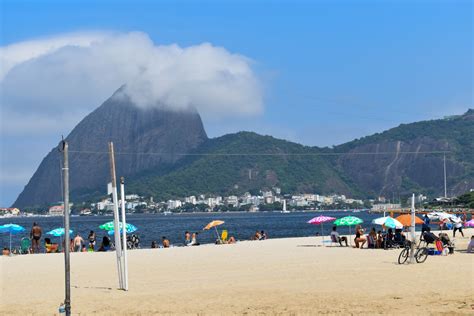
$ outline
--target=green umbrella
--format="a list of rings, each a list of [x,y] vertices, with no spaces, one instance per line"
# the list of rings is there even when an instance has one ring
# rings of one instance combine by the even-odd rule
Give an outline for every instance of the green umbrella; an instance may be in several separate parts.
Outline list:
[[[357,217],[353,216],[347,216],[342,218],[341,218],[334,221],[334,225],[339,226],[352,226],[357,225],[363,223],[363,220]]]
[[[363,220],[357,217],[353,216],[347,216],[342,218],[341,218],[334,221],[334,225],[339,226],[349,226],[349,232],[351,236],[351,226],[357,225],[363,223]],[[350,245],[351,243],[351,237],[349,237]]]

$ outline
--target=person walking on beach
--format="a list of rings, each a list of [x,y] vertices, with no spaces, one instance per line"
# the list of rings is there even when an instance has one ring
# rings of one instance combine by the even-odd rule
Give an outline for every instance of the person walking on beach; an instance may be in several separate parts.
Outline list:
[[[73,241],[74,247],[74,251],[76,252],[80,252],[84,243],[84,241],[82,237],[78,234],[77,234]]]
[[[93,252],[95,249],[96,240],[96,236],[95,232],[91,230],[88,236],[89,245],[89,249],[92,249]]]
[[[463,224],[461,220],[462,219],[459,219],[454,223],[453,228],[453,237],[455,237],[455,234],[458,229],[461,234],[463,238],[464,237],[463,230],[462,231],[463,225]]]
[[[42,234],[42,230],[40,226],[35,222],[34,221],[33,226],[30,232],[30,238],[32,242],[32,253],[39,253],[40,251],[40,241]]]

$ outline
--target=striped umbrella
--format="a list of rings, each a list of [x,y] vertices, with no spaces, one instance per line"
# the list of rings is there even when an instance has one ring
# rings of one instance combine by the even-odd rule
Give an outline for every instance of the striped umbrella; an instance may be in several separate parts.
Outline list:
[[[323,224],[325,222],[327,222],[335,220],[337,218],[326,216],[320,215],[322,216],[319,216],[315,217],[307,222],[309,224],[317,225],[321,225],[321,234],[323,238],[323,243],[324,243]]]
[[[373,220],[372,221],[373,224],[385,226],[391,228],[397,229],[401,229],[403,228],[403,224],[398,221],[399,220],[393,218],[389,216],[385,216],[387,217],[383,217],[377,218]]]
[[[0,233],[9,233],[9,244],[10,256],[11,254],[12,235],[13,234],[19,233],[25,230],[25,228],[19,225],[10,223],[10,224],[1,225],[0,228]]]

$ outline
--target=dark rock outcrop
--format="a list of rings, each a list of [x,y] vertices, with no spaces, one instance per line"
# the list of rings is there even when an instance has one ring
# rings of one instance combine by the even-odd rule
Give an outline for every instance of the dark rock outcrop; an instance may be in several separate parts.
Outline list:
[[[118,91],[98,108],[83,119],[72,131],[66,139],[69,143],[70,157],[70,190],[72,195],[78,196],[83,192],[90,195],[92,189],[105,194],[107,184],[110,180],[110,174],[108,152],[108,142],[113,141],[116,154],[117,177],[135,175],[146,170],[165,164],[173,164],[183,157],[179,154],[187,153],[206,141],[207,137],[199,114],[195,110],[183,111],[174,111],[156,108],[149,108],[145,109],[135,106],[127,96]],[[62,200],[60,169],[61,153],[54,147],[49,154],[44,158],[37,170],[15,202],[13,206],[22,208],[48,205]],[[139,153],[157,153],[144,155]]]

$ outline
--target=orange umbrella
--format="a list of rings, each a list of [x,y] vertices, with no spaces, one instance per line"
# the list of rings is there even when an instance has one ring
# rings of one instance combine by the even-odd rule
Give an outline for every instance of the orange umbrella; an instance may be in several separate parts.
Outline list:
[[[208,223],[206,227],[204,227],[204,230],[208,230],[214,227],[224,224],[224,221],[219,220],[215,220]]]
[[[214,220],[207,224],[205,228],[204,226],[204,230],[208,230],[212,228],[213,226],[215,229],[218,240],[222,243],[221,239],[217,230],[217,226],[224,224],[224,221],[218,220]]]
[[[411,215],[409,214],[404,214],[397,217],[395,218],[404,226],[411,226]],[[422,219],[416,216],[415,217],[415,224],[422,224],[424,223]]]

